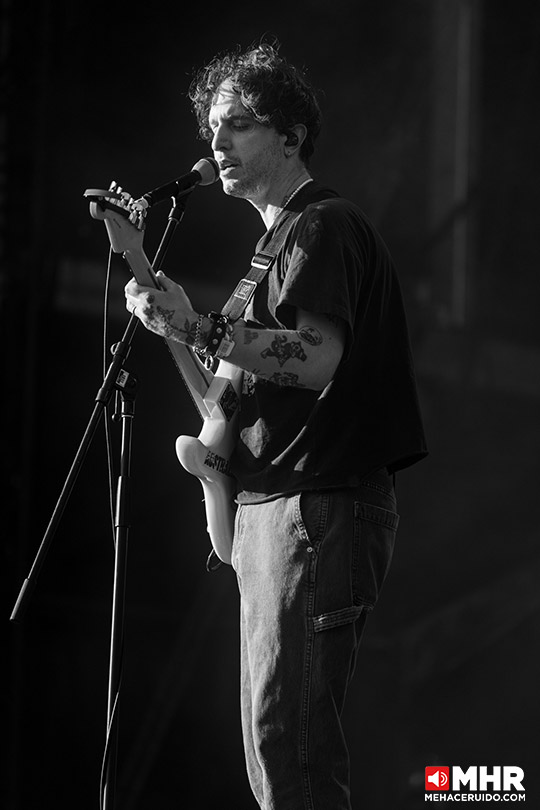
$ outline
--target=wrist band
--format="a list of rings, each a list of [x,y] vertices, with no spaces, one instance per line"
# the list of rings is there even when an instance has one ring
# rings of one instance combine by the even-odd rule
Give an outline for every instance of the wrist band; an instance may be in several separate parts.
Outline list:
[[[233,324],[227,316],[214,312],[210,312],[206,317],[211,320],[212,325],[205,345],[199,346],[201,328],[203,315],[199,316],[197,323],[194,344],[194,350],[205,358],[208,367],[210,367],[214,358],[222,358],[228,356],[232,351],[235,344],[232,338],[233,328]]]

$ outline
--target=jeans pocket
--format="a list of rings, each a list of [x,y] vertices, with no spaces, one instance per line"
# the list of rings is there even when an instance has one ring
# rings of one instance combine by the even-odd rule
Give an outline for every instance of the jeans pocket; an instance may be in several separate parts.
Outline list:
[[[313,620],[314,631],[318,632],[338,627],[355,622],[361,615],[365,609],[364,606],[352,606],[328,613],[315,616]]]
[[[369,610],[376,604],[391,563],[399,520],[399,515],[395,512],[366,502],[355,502],[355,516],[352,570],[352,579],[354,604],[366,606]]]
[[[329,505],[329,496],[328,492],[320,491],[303,491],[297,497],[297,511],[296,518],[299,530],[302,537],[307,546],[316,548],[325,536],[328,517]]]

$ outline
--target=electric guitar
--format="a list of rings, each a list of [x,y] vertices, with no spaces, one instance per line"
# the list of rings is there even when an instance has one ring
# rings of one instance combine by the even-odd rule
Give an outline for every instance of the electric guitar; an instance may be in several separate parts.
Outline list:
[[[235,514],[235,481],[230,472],[229,460],[237,440],[239,406],[243,371],[221,359],[215,374],[208,370],[188,346],[169,339],[165,340],[203,421],[203,426],[198,438],[181,436],[176,441],[177,457],[184,468],[199,479],[203,489],[208,531],[214,551],[221,561],[230,564]],[[159,288],[159,281],[143,249],[145,211],[126,193],[114,188],[114,183],[109,190],[87,189],[83,195],[90,200],[90,213],[93,218],[104,221],[112,249],[116,253],[122,253],[138,284]]]

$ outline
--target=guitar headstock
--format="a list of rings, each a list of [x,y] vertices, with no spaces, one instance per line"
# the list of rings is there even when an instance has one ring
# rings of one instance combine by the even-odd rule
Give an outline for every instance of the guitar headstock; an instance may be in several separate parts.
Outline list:
[[[96,189],[85,189],[84,196],[90,200],[90,212],[92,217],[104,221],[113,251],[118,254],[130,249],[141,249],[143,241],[146,209],[142,204],[134,200],[130,194],[122,190],[114,180],[108,190]]]

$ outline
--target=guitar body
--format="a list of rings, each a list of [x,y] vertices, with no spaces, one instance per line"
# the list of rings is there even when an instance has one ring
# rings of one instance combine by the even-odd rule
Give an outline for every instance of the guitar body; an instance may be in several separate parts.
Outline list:
[[[204,400],[209,414],[203,419],[203,427],[198,438],[180,436],[176,442],[177,457],[184,468],[199,479],[203,489],[206,510],[207,528],[215,553],[224,562],[230,565],[234,530],[236,483],[230,472],[230,458],[235,447],[238,433],[238,408],[235,403],[239,401],[242,378],[242,371],[224,361],[220,361],[216,374]]]
[[[189,346],[166,339],[170,351],[203,420],[203,426],[198,438],[181,436],[176,441],[176,455],[185,470],[198,478],[203,488],[208,532],[215,552],[221,561],[230,564],[234,529],[236,483],[230,471],[230,459],[238,438],[238,419],[243,372],[225,361],[220,361],[215,374],[208,370]],[[113,251],[123,254],[137,282],[143,286],[159,287],[159,283],[151,265],[143,250],[143,215],[133,208],[133,201],[129,195],[112,190],[87,189],[84,195],[90,199],[90,213],[95,219],[104,220]]]

